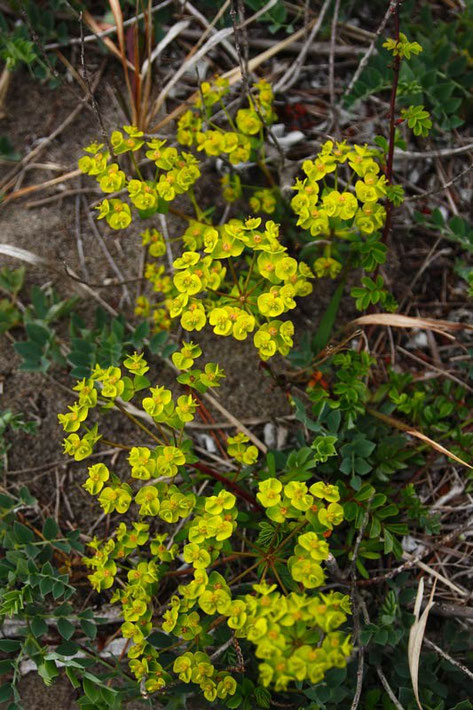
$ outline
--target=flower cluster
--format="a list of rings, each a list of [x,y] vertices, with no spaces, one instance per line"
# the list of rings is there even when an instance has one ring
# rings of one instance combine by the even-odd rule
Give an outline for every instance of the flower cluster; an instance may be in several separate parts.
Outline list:
[[[189,147],[193,146],[211,157],[223,156],[232,165],[247,162],[251,156],[262,144],[263,128],[274,123],[275,117],[273,106],[273,92],[270,84],[264,80],[260,80],[253,88],[253,94],[248,98],[249,106],[237,111],[234,122],[228,115],[221,99],[229,92],[229,83],[227,79],[218,76],[212,83],[206,82],[201,84],[200,93],[195,102],[194,108],[185,112],[178,122],[177,139],[180,144]],[[204,128],[210,121],[211,109],[215,104],[224,109],[233,130],[227,131],[212,123],[212,128]]]
[[[101,437],[96,423],[88,429],[87,422],[94,408],[97,414],[114,408],[127,415],[153,442],[153,446],[141,441],[122,447],[126,451],[127,473],[99,461],[89,465],[83,487],[90,495],[95,496],[105,513],[128,514],[129,522],[120,524],[108,539],[89,542],[90,555],[83,559],[89,570],[88,580],[97,592],[111,591],[111,602],[122,605],[122,635],[131,641],[127,647],[130,669],[145,692],[154,693],[177,679],[198,685],[207,701],[224,700],[236,693],[237,682],[224,662],[219,669],[206,652],[212,642],[212,629],[221,624],[226,636],[246,639],[255,646],[261,683],[283,690],[293,681],[319,682],[328,668],[345,666],[351,648],[348,635],[338,630],[349,614],[349,598],[337,593],[311,595],[311,590],[325,581],[321,565],[330,555],[326,538],[343,517],[337,488],[319,481],[310,485],[294,481],[284,485],[274,477],[260,483],[254,507],[261,503],[270,519],[279,522],[287,537],[265,557],[265,553],[241,550],[241,539],[234,544],[239,516],[238,497],[251,502],[253,494],[241,490],[238,482],[216,473],[217,483],[207,492],[191,478],[192,466],[199,472],[209,467],[200,466],[183,431],[201,403],[191,392],[205,393],[208,388],[217,386],[224,372],[215,364],[208,363],[200,370],[194,363],[202,354],[200,346],[190,342],[173,354],[173,362],[180,372],[176,380],[185,387],[185,394],[177,395],[162,385],[154,385],[146,378],[150,368],[142,354],[135,353],[126,358],[122,367],[94,368],[90,377],[76,384],[77,402],[58,418],[66,433],[65,451],[80,460],[88,457]],[[236,596],[234,582],[258,567],[268,569],[273,563],[286,565],[285,580],[293,580],[288,591],[275,573],[281,589],[256,582],[244,596]],[[227,453],[240,465],[251,467],[257,462],[258,451],[245,434],[238,433],[227,438]],[[233,580],[214,569],[229,560],[249,557],[257,560]],[[152,641],[156,627],[169,638],[162,653]],[[141,392],[141,409],[127,410],[127,403]],[[157,616],[165,596],[166,609]]]
[[[321,586],[325,579],[323,570],[320,563],[329,557],[329,549],[325,537],[329,535],[334,526],[338,525],[344,520],[343,507],[337,502],[340,498],[337,487],[320,481],[308,487],[304,482],[292,481],[283,486],[280,480],[275,478],[269,478],[259,483],[258,501],[265,507],[267,517],[273,521],[281,524],[288,520],[297,520],[302,527],[309,523],[312,530],[298,536],[293,556],[288,559],[288,568],[293,579],[309,589]]]
[[[274,682],[275,690],[285,690],[290,682],[307,680],[313,684],[320,682],[329,668],[345,666],[352,649],[349,636],[336,630],[345,622],[350,611],[349,598],[337,591],[310,597],[305,594],[291,593],[285,596],[276,590],[276,585],[258,584],[253,586],[256,595],[247,595],[234,601],[226,613],[228,617],[228,625],[235,630],[235,636],[246,638],[256,646],[255,656],[262,661],[259,665],[260,680],[265,687]]]
[[[86,153],[79,161],[80,170],[96,178],[107,197],[98,206],[98,219],[105,219],[113,229],[124,229],[132,222],[134,209],[143,218],[168,211],[168,203],[186,192],[194,208],[195,218],[185,215],[188,225],[182,234],[169,239],[154,227],[145,229],[141,234],[142,246],[148,251],[144,273],[157,299],[142,294],[136,299],[135,314],[152,320],[155,331],[168,330],[175,319],[179,319],[181,327],[189,332],[200,331],[209,323],[215,334],[245,340],[250,334],[261,358],[265,361],[277,353],[287,356],[293,344],[293,323],[280,317],[296,307],[296,298],[311,294],[314,274],[308,266],[289,255],[279,236],[279,225],[270,219],[263,225],[261,218],[231,219],[226,223],[215,225],[197,203],[192,187],[200,175],[198,159],[190,153],[182,152],[158,138],[148,139],[135,126],[124,126],[122,130],[112,132],[109,146],[95,143],[85,149]],[[228,81],[218,78],[213,82],[204,82],[196,105],[180,118],[177,135],[178,141],[212,156],[227,154],[231,164],[249,160],[251,152],[263,145],[263,127],[274,122],[273,93],[270,85],[262,79],[253,88],[248,107],[237,111],[234,122],[226,115],[235,130],[229,132],[215,126],[205,131],[212,107],[222,104],[222,99],[229,90]],[[274,188],[261,187],[253,190],[249,205],[254,211],[270,214],[276,212],[277,194]],[[233,172],[223,177],[222,188],[226,199],[233,201],[242,194],[241,178]],[[136,176],[128,179],[118,160],[127,154],[134,165]],[[146,159],[157,167],[153,179],[145,179],[147,168]],[[177,253],[172,242],[182,242]],[[145,153],[145,160],[138,160],[141,151]],[[128,192],[128,201],[119,194]],[[192,385],[192,372],[188,384]]]
[[[177,196],[189,192],[200,175],[198,161],[192,153],[180,152],[174,147],[167,145],[165,140],[153,139],[144,141],[143,132],[132,126],[123,126],[123,132],[114,130],[109,143],[115,157],[129,152],[135,165],[138,177],[127,180],[125,173],[116,162],[110,162],[111,158],[110,150],[103,144],[95,143],[85,148],[87,154],[79,159],[79,167],[82,172],[96,177],[102,191],[106,193],[118,193],[127,190],[129,203],[118,197],[105,198],[98,207],[98,219],[105,219],[111,228],[116,230],[128,228],[132,220],[132,207],[143,217],[148,217],[158,211],[166,211],[165,204],[174,200]],[[146,180],[142,177],[133,154],[143,148],[147,159],[156,165],[156,173],[153,180]]]
[[[296,306],[295,297],[308,295],[312,289],[310,279],[314,277],[308,266],[287,255],[287,250],[279,240],[279,227],[270,220],[260,230],[261,218],[251,218],[244,222],[235,219],[219,227],[207,226],[198,235],[195,229],[192,236],[194,249],[185,252],[173,262],[175,273],[173,279],[175,297],[165,300],[164,307],[168,309],[170,318],[180,317],[181,326],[189,332],[202,330],[208,321],[216,335],[231,336],[238,340],[244,340],[254,331],[253,341],[262,359],[267,359],[278,352],[286,356],[292,345],[293,325],[291,321],[282,321],[277,318]],[[228,285],[225,279],[228,260],[241,255],[246,250],[251,255],[250,266],[232,283]]]
[[[271,215],[276,209],[277,200],[275,192],[273,189],[265,188],[256,190],[255,191],[249,201],[249,205],[254,212],[263,212]]]
[[[308,231],[323,246],[322,255],[315,259],[313,267],[317,277],[329,276],[334,279],[342,269],[343,257],[347,250],[347,241],[350,250],[355,256],[354,264],[368,271],[373,271],[386,260],[386,247],[380,240],[380,232],[386,220],[386,210],[382,202],[386,199],[394,201],[397,186],[389,185],[381,168],[382,152],[364,145],[348,145],[346,141],[335,143],[327,140],[314,160],[307,160],[301,165],[306,177],[302,179],[297,178],[294,187],[296,194],[291,201],[291,206],[297,217],[297,225]],[[387,298],[387,294],[383,294],[383,305]]]
[[[202,652],[187,652],[175,659],[173,666],[173,670],[178,676],[180,680],[186,683],[193,683],[199,685],[202,691],[204,696],[209,702],[213,702],[217,698],[224,699],[235,694],[237,686],[235,679],[230,675],[224,672],[217,673],[208,655]]]
[[[315,159],[303,161],[302,169],[306,176],[304,180],[297,179],[294,188],[297,194],[292,198],[291,205],[298,218],[297,224],[303,228],[309,230],[312,236],[328,236],[334,231],[353,229],[369,234],[383,226],[386,210],[377,202],[386,195],[386,177],[380,173],[379,151],[357,145],[350,147],[344,142],[334,145],[332,141],[327,141]],[[338,166],[347,163],[355,180],[354,191],[350,188],[340,192],[336,187],[330,188],[320,186],[321,180],[326,184],[327,176],[332,175],[336,183],[338,175]]]

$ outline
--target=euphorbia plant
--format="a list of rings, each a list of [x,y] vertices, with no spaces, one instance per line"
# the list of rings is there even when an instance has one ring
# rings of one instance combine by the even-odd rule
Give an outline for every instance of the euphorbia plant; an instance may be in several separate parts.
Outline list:
[[[241,432],[227,439],[227,456],[237,462],[236,474],[224,474],[197,459],[185,429],[202,403],[200,395],[218,384],[223,372],[216,364],[207,364],[204,371],[193,366],[202,349],[190,342],[172,356],[186,393],[176,396],[164,386],[152,386],[146,375],[150,367],[138,353],[124,360],[124,369],[96,367],[90,379],[77,383],[78,401],[59,418],[67,434],[63,449],[77,460],[85,459],[100,442],[116,444],[128,452],[128,471],[122,478],[101,462],[90,465],[83,487],[97,499],[105,513],[127,514],[127,522],[121,522],[107,540],[89,542],[93,554],[83,560],[90,569],[89,580],[97,592],[113,591],[112,602],[121,603],[124,620],[121,631],[128,640],[130,667],[145,694],[162,690],[177,676],[182,682],[198,685],[208,701],[229,699],[236,691],[239,678],[219,650],[218,642],[225,648],[232,642],[257,658],[259,683],[283,692],[294,683],[318,683],[330,667],[344,667],[351,652],[350,636],[340,629],[350,612],[349,597],[339,592],[318,592],[325,580],[324,562],[330,555],[328,540],[333,527],[343,522],[343,512],[336,487],[317,480],[309,484],[294,479],[284,483],[274,477],[259,478],[257,461],[258,451]],[[138,445],[109,441],[102,433],[102,422],[87,426],[95,409],[100,418],[105,411],[116,410],[136,423],[145,440]],[[277,524],[276,532],[264,543],[254,534],[265,519]],[[142,391],[140,417],[126,407]],[[165,634],[162,654],[153,642],[157,628]]]

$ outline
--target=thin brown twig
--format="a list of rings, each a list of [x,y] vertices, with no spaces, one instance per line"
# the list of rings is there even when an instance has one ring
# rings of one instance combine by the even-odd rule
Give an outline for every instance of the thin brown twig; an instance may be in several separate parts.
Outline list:
[[[82,75],[86,89],[86,96],[88,100],[90,100],[93,110],[98,122],[103,141],[108,147],[111,156],[115,155],[107,133],[105,127],[102,116],[97,103],[94,92],[91,86],[90,80],[86,66],[85,57],[85,50],[83,26],[83,13],[81,9],[79,16],[80,35],[81,43],[81,51],[80,51]]]
[[[86,188],[79,188],[67,190],[63,190],[47,197],[37,200],[27,202],[23,205],[25,209],[32,209],[65,199],[65,198],[82,194],[87,194],[94,193],[103,195],[99,188],[88,187]]]
[[[284,74],[275,85],[274,90],[277,92],[283,92],[290,88],[297,80],[304,64],[308,51],[309,46],[311,45],[321,26],[326,13],[332,0],[325,0],[317,18],[313,23],[311,30],[300,51],[295,61],[291,63],[291,64]]]
[[[89,225],[104,254],[112,269],[118,277],[119,281],[123,283],[123,288],[125,296],[128,302],[131,303],[131,297],[127,287],[124,283],[126,280],[123,274],[110,253],[102,236],[89,210],[85,198],[83,197],[84,208]]]
[[[417,201],[422,200],[429,196],[437,194],[446,190],[453,185],[465,175],[469,173],[473,168],[473,161],[469,166],[456,175],[447,182],[443,184],[439,187],[427,192],[423,192],[423,193],[419,195],[409,196],[405,198],[404,202],[413,201]]]
[[[210,467],[200,462],[195,462],[188,465],[190,465],[199,471],[225,484],[225,486],[234,491],[237,497],[247,501],[255,510],[260,511],[262,510],[261,506],[253,495],[239,486],[236,482],[229,479]]]
[[[337,31],[337,25],[340,6],[340,0],[335,0],[335,4],[331,27],[330,49],[329,56],[329,81],[330,103],[332,111],[335,112],[335,95],[334,78],[335,80],[334,71],[334,60]]]
[[[60,125],[47,137],[41,140],[41,142],[17,163],[13,169],[6,175],[0,185],[0,191],[5,192],[13,186],[16,175],[40,153],[72,123],[85,106],[90,108],[87,103],[87,97],[84,97],[79,103]],[[10,200],[36,190],[42,189],[82,173],[78,170],[75,170],[70,173],[58,177],[51,181],[38,185],[31,186],[20,191],[21,194],[17,193],[12,193],[5,198],[3,204]],[[96,91],[105,68],[106,61],[105,59],[95,76],[92,85],[92,92]]]
[[[81,222],[81,201],[79,195],[80,194],[76,194],[75,205],[75,232],[77,251],[80,265],[84,278],[88,280],[89,279],[89,275],[85,260],[83,244]],[[79,177],[79,185],[81,179]]]
[[[473,681],[473,672],[469,669],[462,663],[458,661],[452,657],[446,652],[429,639],[424,636],[424,642],[427,646],[431,648],[439,655],[456,667],[466,675]]]
[[[115,25],[100,32],[94,32],[90,35],[86,35],[83,40],[86,43],[98,41],[103,39],[117,32],[117,28]],[[80,37],[73,37],[61,42],[55,42],[44,45],[46,50],[50,50],[62,47],[80,44],[82,41]],[[144,18],[146,12],[143,12],[123,22],[123,26],[127,27]],[[156,13],[173,2],[173,0],[165,0],[152,8],[152,13]]]
[[[384,688],[390,699],[397,709],[398,710],[405,710],[403,706],[400,702],[396,697],[385,676],[380,666],[376,665],[376,670],[379,677]]]
[[[385,172],[387,182],[391,185],[393,176],[393,165],[395,141],[396,122],[395,118],[396,100],[400,73],[401,57],[399,53],[394,56],[393,65],[393,75],[390,99],[389,122],[389,132],[388,151]],[[393,203],[387,199],[386,210],[386,215],[383,233],[383,242],[388,241],[392,226],[392,219]],[[398,43],[400,35],[400,10],[403,0],[396,0],[396,2],[390,10],[394,15],[395,29],[394,38]]]
[[[201,13],[189,2],[185,2],[185,7],[205,28],[204,32],[197,31],[198,40],[187,56],[190,57],[197,51],[209,34],[214,34],[217,32],[215,26],[225,12],[230,4],[230,0],[226,0],[221,6],[211,22]],[[221,44],[232,58],[236,61],[238,61],[238,55],[236,50],[229,41],[223,40]]]
[[[344,92],[344,96],[350,93],[367,64],[374,50],[377,41],[384,29],[392,13],[397,0],[391,0],[384,17],[377,29],[371,43],[362,58],[350,82]]]
[[[468,530],[473,529],[473,519],[469,519],[465,524],[458,526],[452,531],[424,549],[419,555],[408,560],[399,566],[389,571],[382,575],[378,575],[367,580],[357,580],[357,586],[370,586],[374,584],[382,583],[394,578],[399,574],[415,566],[426,557],[432,554],[432,552],[442,546],[447,545]]]

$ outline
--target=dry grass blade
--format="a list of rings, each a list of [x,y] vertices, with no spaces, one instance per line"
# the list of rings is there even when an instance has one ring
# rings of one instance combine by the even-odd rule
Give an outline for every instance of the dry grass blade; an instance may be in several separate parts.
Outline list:
[[[473,466],[472,466],[441,445],[422,433],[416,430],[409,428],[405,430],[408,434],[417,438],[425,442],[435,449],[439,452],[445,455],[459,463],[473,470]]]
[[[112,54],[116,56],[117,58],[122,59],[122,55],[120,51],[114,42],[106,36],[104,36],[102,31],[99,25],[89,11],[84,9],[83,12],[83,18],[86,23],[94,33],[94,35],[99,37],[104,43]],[[127,59],[127,64],[130,69],[134,69],[133,65]]]
[[[443,584],[451,589],[457,594],[463,597],[468,596],[468,592],[456,585],[452,582],[445,576],[441,574],[436,570],[419,560],[415,562],[417,566]],[[403,554],[403,559],[410,560],[414,558],[408,554]]]
[[[18,199],[26,195],[55,185],[78,176],[82,174],[81,170],[77,169],[42,183],[29,186],[16,191],[8,195],[3,201],[2,206],[13,200]]]
[[[401,421],[393,417],[374,410],[371,408],[367,408],[366,412],[395,428],[426,443],[440,453],[465,466],[473,470],[473,467],[440,444],[436,442],[426,435],[413,428]]]
[[[3,108],[6,96],[12,75],[12,72],[5,66],[0,77],[0,119],[4,117],[5,113]]]
[[[117,0],[109,0],[109,4],[114,17],[117,29],[117,33],[120,50],[124,55],[125,52],[125,38],[123,22],[123,16],[119,1]]]
[[[212,36],[195,54],[182,64],[162,90],[153,105],[150,115],[150,119],[156,115],[163,104],[169,92],[172,88],[186,72],[190,69],[215,46],[233,33],[233,28],[224,28]],[[183,103],[183,111],[188,107]],[[155,133],[155,126],[150,130]]]
[[[144,79],[151,67],[153,63],[160,55],[167,46],[184,30],[188,28],[190,23],[188,20],[184,20],[177,23],[172,26],[162,40],[158,44],[152,52],[149,58],[144,61],[141,72],[141,79]]]
[[[429,600],[421,616],[419,616],[424,593],[424,577],[420,579],[415,605],[414,612],[415,620],[410,630],[408,646],[408,661],[412,684],[416,701],[420,710],[423,710],[420,702],[418,686],[418,677],[421,649],[428,617],[430,610],[434,604],[433,599],[435,591],[435,580]]]
[[[130,67],[134,73],[137,80],[139,79],[139,67],[129,62],[127,58],[123,15],[119,0],[109,0],[109,4],[114,17],[117,29],[119,48],[119,55],[122,63],[125,81],[129,97],[130,104],[132,111],[132,125],[138,125],[138,108],[136,104],[135,95],[130,82],[128,71]]]
[[[325,15],[332,0],[325,0],[323,5],[316,20],[312,22],[307,29],[310,27],[310,32],[300,52],[295,61],[291,63],[288,69],[275,85],[274,89],[278,92],[283,92],[292,87],[297,80],[304,63],[310,46],[314,40],[322,24]]]
[[[401,328],[414,328],[430,330],[451,338],[447,331],[473,330],[473,326],[468,324],[449,321],[446,320],[407,316],[399,314],[383,313],[375,313],[362,316],[350,322],[347,327],[355,325],[377,325]]]
[[[58,269],[52,262],[29,251],[9,244],[0,244],[0,254],[16,259],[17,259],[36,266],[46,266]]]
[[[73,287],[80,293],[92,296],[106,310],[113,316],[118,316],[118,312],[112,307],[94,290],[86,284],[81,281],[77,275],[69,268],[67,273],[58,267],[57,263],[39,256],[28,250],[24,249],[8,244],[0,244],[0,254],[37,266],[44,266],[49,268],[61,275],[71,275],[73,279],[72,283]]]
[[[205,28],[204,32],[200,34],[200,36],[195,46],[189,52],[188,57],[193,55],[199,48],[207,38],[208,35],[216,33],[215,25],[226,11],[226,10],[230,4],[230,0],[226,0],[221,6],[211,22],[208,22],[204,15],[197,10],[190,2],[186,2],[186,10],[190,12]],[[238,62],[238,54],[236,50],[230,42],[223,40],[222,45],[233,59]]]
[[[302,38],[304,37],[306,30],[302,28],[288,37],[273,45],[256,56],[249,60],[248,68],[250,73],[260,66],[260,65]],[[199,51],[192,56],[192,64],[186,64],[184,71],[188,70],[194,63],[208,52],[210,48],[217,44],[233,33],[233,28],[227,28],[217,32],[210,39]],[[150,129],[152,133],[157,132],[173,120],[177,119],[199,95],[197,91],[192,96],[180,105]],[[158,97],[152,111],[151,117],[155,116],[173,85],[175,82],[174,76]],[[229,80],[231,86],[241,80],[241,72],[240,67],[236,67],[221,75]],[[261,11],[259,11],[243,23],[243,27],[254,21]],[[183,72],[181,67],[178,79]],[[260,10],[267,10],[266,6]]]

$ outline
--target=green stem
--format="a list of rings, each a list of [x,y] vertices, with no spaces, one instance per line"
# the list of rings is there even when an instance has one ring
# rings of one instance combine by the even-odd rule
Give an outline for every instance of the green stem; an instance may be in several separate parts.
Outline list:
[[[258,560],[258,561],[245,570],[241,573],[232,579],[228,584],[230,586],[238,581],[255,569],[261,564],[261,560]]]
[[[145,182],[133,152],[130,152],[130,157],[136,171],[136,173],[141,181]]]
[[[275,549],[273,554],[275,554],[281,550],[295,534],[296,534],[306,525],[308,521],[304,520],[303,522],[296,526],[286,538],[281,542],[279,546]]]
[[[157,423],[156,425],[160,432],[163,437],[163,441],[157,436],[137,418],[125,409],[122,405],[115,401],[114,403],[117,408],[131,420],[134,424],[145,432],[156,442],[160,445],[167,444],[169,443],[169,440],[160,426]]]

